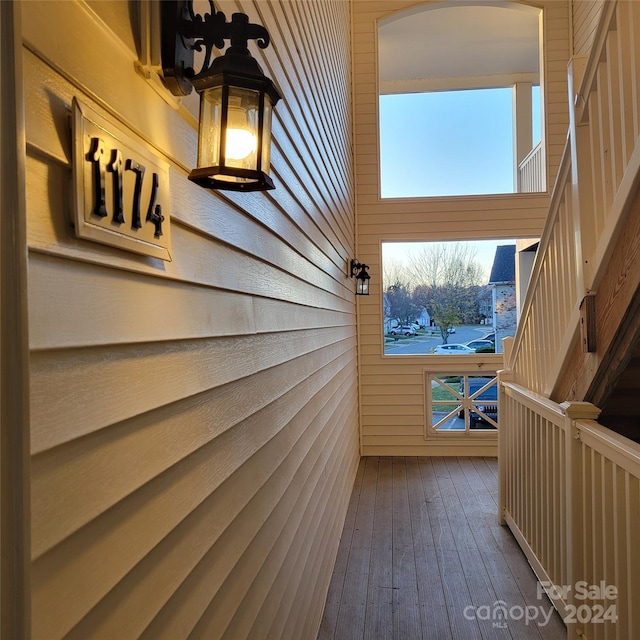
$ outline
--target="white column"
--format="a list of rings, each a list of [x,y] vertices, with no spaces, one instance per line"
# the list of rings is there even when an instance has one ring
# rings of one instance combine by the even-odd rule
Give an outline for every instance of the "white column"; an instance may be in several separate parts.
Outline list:
[[[533,127],[532,120],[532,83],[523,83],[515,83],[512,88],[513,132],[514,160],[514,184],[516,192],[520,192],[520,188],[518,174],[518,166],[531,150],[532,148]]]

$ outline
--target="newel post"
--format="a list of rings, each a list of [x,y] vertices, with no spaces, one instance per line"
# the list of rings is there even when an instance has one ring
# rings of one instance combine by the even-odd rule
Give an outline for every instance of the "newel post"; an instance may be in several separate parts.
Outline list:
[[[584,515],[584,507],[581,490],[582,462],[582,447],[579,427],[576,423],[582,420],[597,420],[601,410],[591,403],[585,402],[565,402],[560,405],[565,417],[565,450],[566,514],[566,566],[567,586],[571,587],[567,595],[567,604],[580,605],[575,599],[576,592],[574,585],[579,581],[585,579],[585,571],[582,559],[584,542],[583,535],[585,528],[583,521]],[[568,624],[567,628],[568,640],[584,637],[579,624]]]

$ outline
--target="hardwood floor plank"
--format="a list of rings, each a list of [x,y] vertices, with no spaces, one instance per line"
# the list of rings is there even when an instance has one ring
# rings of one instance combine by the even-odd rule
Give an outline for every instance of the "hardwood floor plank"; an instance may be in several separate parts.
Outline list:
[[[367,457],[361,461],[349,509],[318,640],[566,640],[566,628],[556,611],[544,625],[551,604],[546,598],[538,599],[536,578],[510,531],[497,523],[497,460],[492,458]],[[527,606],[530,617],[538,609],[537,620],[525,620]],[[501,605],[507,612],[506,618],[496,615]]]
[[[426,500],[430,516],[429,520],[431,528],[433,542],[437,549],[441,550],[448,549],[456,549],[455,542],[453,538],[445,507],[432,458],[419,458],[419,465],[422,485]]]
[[[464,511],[460,498],[465,493],[461,491],[459,495],[456,485],[463,481],[468,486],[464,477],[460,477],[452,463],[457,459],[436,458],[434,464],[443,501],[455,543],[457,549],[477,549],[477,545],[472,531]]]
[[[438,567],[441,576],[451,638],[466,638],[473,639],[482,637],[477,621],[464,616],[465,607],[471,605],[471,598],[458,552],[458,544],[465,548],[469,543],[468,532],[463,531],[462,521],[455,511],[460,508],[456,492],[443,458],[434,458],[425,459],[421,465],[423,476],[423,485],[430,496],[435,490],[437,497],[428,503],[430,512],[436,517],[430,519],[437,551]]]
[[[392,524],[393,558],[393,637],[404,640],[411,640],[421,636],[421,626],[417,584],[416,565],[414,550],[407,477],[406,458],[394,458],[392,463],[393,483],[393,503]]]
[[[438,565],[436,549],[433,538],[427,497],[424,492],[421,480],[418,458],[406,458],[409,503],[415,563],[419,613],[422,627],[422,634],[415,637],[427,640],[440,640],[448,636],[450,628],[444,593],[444,587]]]
[[[369,573],[369,579],[367,603],[365,619],[365,638],[393,638],[393,581],[392,502],[393,498],[392,487],[392,458],[381,456],[378,460],[378,482],[376,490],[375,508],[371,552],[371,569]]]

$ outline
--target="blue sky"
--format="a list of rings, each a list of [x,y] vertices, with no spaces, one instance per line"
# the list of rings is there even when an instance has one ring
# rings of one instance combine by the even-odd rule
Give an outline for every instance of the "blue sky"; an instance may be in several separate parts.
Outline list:
[[[512,92],[511,88],[483,90],[384,95],[380,97],[381,186],[382,197],[408,197],[513,193]],[[540,115],[534,118],[533,138],[537,142],[540,138]],[[539,110],[539,88],[534,90],[534,109]]]

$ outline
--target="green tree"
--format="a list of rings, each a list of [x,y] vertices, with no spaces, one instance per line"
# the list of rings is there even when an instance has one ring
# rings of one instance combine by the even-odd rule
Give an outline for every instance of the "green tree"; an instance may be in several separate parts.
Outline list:
[[[438,287],[433,292],[433,296],[429,302],[428,310],[433,321],[439,328],[442,340],[445,345],[448,341],[450,329],[460,323],[460,317],[458,313],[458,308],[454,299],[456,293],[443,287]]]

